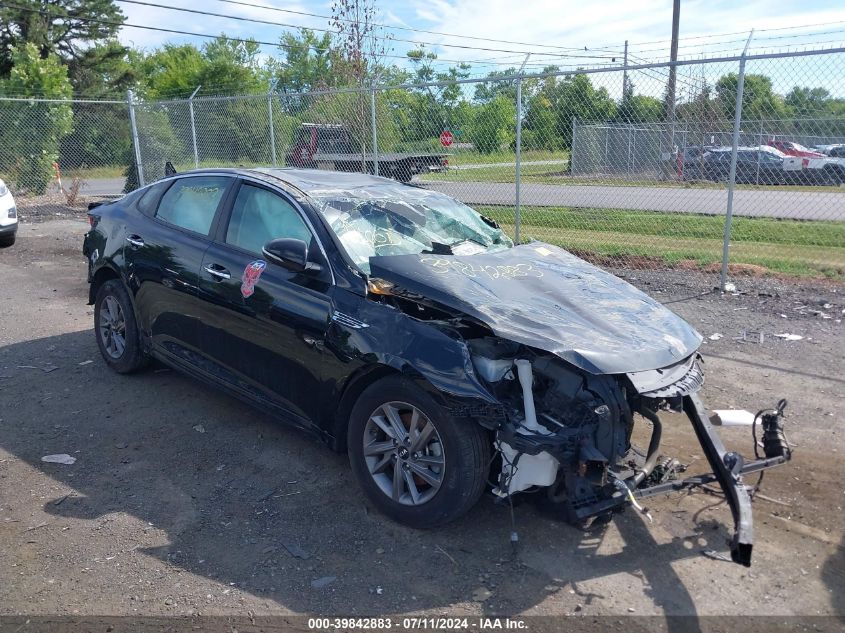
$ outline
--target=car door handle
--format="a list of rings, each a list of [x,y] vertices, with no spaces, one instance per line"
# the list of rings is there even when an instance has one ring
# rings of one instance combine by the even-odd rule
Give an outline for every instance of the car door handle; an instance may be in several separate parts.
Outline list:
[[[228,270],[213,264],[204,267],[204,270],[219,280],[228,280],[231,276]]]
[[[132,234],[126,237],[126,241],[133,246],[138,247],[143,247],[145,244],[144,240],[139,236],[135,234]]]

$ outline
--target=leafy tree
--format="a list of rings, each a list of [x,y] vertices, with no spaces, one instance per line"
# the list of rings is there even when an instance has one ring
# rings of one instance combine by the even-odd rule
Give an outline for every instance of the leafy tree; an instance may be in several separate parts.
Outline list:
[[[830,114],[830,106],[832,102],[832,98],[830,93],[827,89],[819,87],[815,88],[803,87],[796,86],[785,96],[785,104],[789,108],[791,116],[814,117],[824,116]]]
[[[524,119],[522,140],[526,149],[539,149],[552,150],[559,149],[562,144],[562,139],[557,127],[557,117],[554,111],[552,103],[547,94],[540,92],[529,99],[527,103],[527,112]]]
[[[277,82],[277,90],[294,93],[328,88],[336,84],[337,78],[333,72],[332,61],[333,54],[331,36],[327,31],[320,38],[312,30],[302,29],[298,35],[288,32],[281,37],[279,49],[282,55],[282,60],[271,59],[269,63],[270,74]]]
[[[0,77],[8,77],[14,64],[13,51],[27,44],[33,45],[39,58],[46,59],[54,54],[67,64],[73,63],[74,67],[71,77],[75,86],[76,69],[96,67],[105,60],[102,55],[122,57],[126,49],[117,44],[115,39],[125,17],[113,0],[52,0],[48,3],[37,0],[18,0],[13,6],[5,5],[0,8]],[[91,51],[99,46],[99,50]]]
[[[243,42],[232,40],[223,35],[203,45],[201,50],[192,44],[175,45],[167,44],[140,59],[141,92],[146,98],[155,99],[187,97],[199,86],[203,87],[202,94],[233,95],[267,93],[269,88],[268,75],[261,65],[259,45],[255,41]]]
[[[4,107],[10,112],[11,123],[0,130],[0,168],[18,188],[37,194],[43,194],[53,176],[53,163],[58,160],[59,142],[72,130],[72,112],[70,104],[58,102],[31,101],[13,103]],[[18,96],[41,96],[53,99],[69,99],[72,92],[66,69],[57,56],[51,53],[42,58],[36,45],[31,43],[12,50],[10,59],[13,65],[8,78],[0,80],[0,96],[7,94]]]
[[[469,135],[470,139],[478,151],[485,153],[490,153],[500,150],[503,146],[510,145],[515,135],[516,110],[514,102],[503,96],[497,96],[488,103],[480,105],[476,109],[470,126]]]
[[[615,119],[620,122],[633,123],[657,122],[663,119],[664,112],[664,105],[660,100],[648,96],[635,94],[635,86],[631,79],[627,77],[627,82],[623,89],[623,93]]]
[[[434,53],[420,48],[408,52],[407,56],[411,63],[413,70],[406,80],[416,84],[423,84],[433,82],[453,82],[435,86],[421,86],[410,89],[411,96],[407,105],[410,115],[408,123],[408,138],[418,142],[436,139],[443,130],[460,131],[468,122],[463,113],[466,108],[460,83],[453,83],[469,76],[470,66],[465,63],[450,67],[445,71],[437,71],[433,65],[438,56]]]
[[[499,96],[505,97],[515,101],[517,92],[515,80],[501,80],[485,81],[474,85],[474,101],[481,103],[487,103]],[[515,75],[518,71],[516,67],[512,67],[502,71],[492,71],[487,75],[492,79],[507,77]]]
[[[543,104],[551,109],[555,116],[554,135],[559,141],[559,146],[570,149],[572,141],[572,124],[573,118],[583,122],[601,122],[613,120],[616,114],[616,105],[605,88],[596,89],[587,75],[579,74],[548,78],[539,90],[538,95],[542,95],[546,101],[539,101],[538,105]]]
[[[788,114],[783,98],[773,92],[772,80],[768,76],[757,74],[749,74],[745,76],[742,104],[742,117],[746,120],[780,120],[786,118]],[[731,73],[721,77],[716,83],[716,100],[723,117],[727,119],[733,119],[735,111],[738,85],[738,74]]]

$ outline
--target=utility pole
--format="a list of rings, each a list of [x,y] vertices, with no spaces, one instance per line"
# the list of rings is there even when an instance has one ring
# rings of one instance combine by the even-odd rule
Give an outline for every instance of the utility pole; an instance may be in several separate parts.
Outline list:
[[[670,52],[670,64],[665,107],[666,133],[666,145],[668,160],[664,161],[667,178],[671,168],[672,151],[674,147],[675,110],[676,102],[676,78],[677,70],[675,62],[677,62],[678,52],[679,19],[680,11],[680,0],[673,0],[672,34]]]

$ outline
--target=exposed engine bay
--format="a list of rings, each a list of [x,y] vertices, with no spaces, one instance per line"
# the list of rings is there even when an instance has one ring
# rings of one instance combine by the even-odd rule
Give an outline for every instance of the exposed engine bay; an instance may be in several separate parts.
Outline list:
[[[527,490],[537,490],[551,502],[561,504],[570,523],[581,524],[590,518],[606,514],[629,503],[645,513],[637,499],[716,481],[722,482],[737,520],[747,524],[738,530],[731,548],[733,561],[746,565],[750,564],[751,545],[750,514],[743,516],[750,499],[740,475],[788,460],[792,455],[783,433],[782,417],[785,401],[778,410],[763,416],[763,446],[767,461],[745,464],[742,456],[724,450],[703,414],[696,393],[704,382],[698,353],[666,369],[619,375],[593,375],[565,363],[551,354],[538,353],[516,344],[489,337],[468,341],[475,369],[488,384],[506,408],[506,421],[496,429],[494,446],[501,456],[501,469],[494,493],[503,499]],[[662,426],[658,413],[661,409],[687,413],[690,418],[714,468],[712,477],[681,480],[682,464],[659,454]],[[648,450],[640,451],[631,441],[636,417],[652,426]]]

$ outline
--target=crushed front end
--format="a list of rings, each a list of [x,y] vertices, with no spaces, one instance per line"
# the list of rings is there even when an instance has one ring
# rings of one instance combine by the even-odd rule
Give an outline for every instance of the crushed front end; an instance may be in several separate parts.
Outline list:
[[[781,464],[789,460],[792,454],[783,434],[783,407],[757,415],[753,428],[756,455],[760,446],[765,454],[747,462],[740,454],[727,450],[716,432],[697,394],[704,381],[698,352],[669,367],[625,374],[592,374],[566,362],[556,356],[495,337],[486,337],[467,341],[475,370],[504,406],[505,415],[495,432],[495,447],[502,459],[494,493],[503,499],[529,490],[545,497],[545,501],[560,508],[567,520],[578,525],[631,504],[640,509],[639,499],[716,482],[720,486],[731,509],[734,522],[734,536],[730,544],[732,561],[750,566],[753,535],[751,496],[742,476]],[[663,426],[659,413],[668,410],[684,413],[692,425],[713,473],[681,479],[683,466],[659,453]],[[641,450],[632,444],[633,427],[640,420],[652,426],[647,449]],[[758,419],[762,442],[757,441]]]

